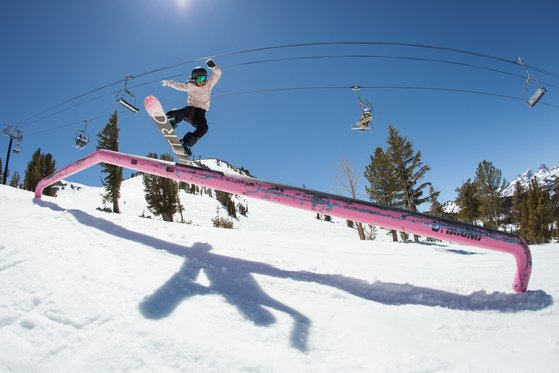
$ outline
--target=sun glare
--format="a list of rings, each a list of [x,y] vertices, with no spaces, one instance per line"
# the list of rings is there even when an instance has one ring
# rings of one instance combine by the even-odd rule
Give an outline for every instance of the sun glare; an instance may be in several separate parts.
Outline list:
[[[183,9],[185,9],[187,6],[187,4],[189,0],[176,0],[176,5],[177,3],[178,8]]]

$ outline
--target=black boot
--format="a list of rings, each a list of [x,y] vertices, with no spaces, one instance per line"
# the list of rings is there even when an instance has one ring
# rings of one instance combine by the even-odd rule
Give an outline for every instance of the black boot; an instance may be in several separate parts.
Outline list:
[[[187,154],[191,155],[192,153],[191,149],[190,148],[196,144],[198,139],[197,138],[192,132],[188,132],[180,141]]]
[[[185,152],[189,157],[192,156],[192,152],[189,146],[181,139],[180,142]]]
[[[169,122],[173,129],[175,129],[176,128],[178,124],[174,116],[169,114],[166,115]]]

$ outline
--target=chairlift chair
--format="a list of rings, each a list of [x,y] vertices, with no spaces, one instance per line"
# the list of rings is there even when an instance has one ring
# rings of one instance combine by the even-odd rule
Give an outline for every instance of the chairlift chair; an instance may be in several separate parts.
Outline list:
[[[537,80],[534,75],[530,73],[530,72],[525,65],[521,57],[517,58],[516,63],[522,66],[528,75],[524,85],[523,91],[523,95],[525,100],[530,107],[534,107],[537,103],[543,96],[547,92],[546,88],[542,86]],[[533,85],[537,86],[535,91],[528,99],[528,91],[530,87],[535,86]]]
[[[127,88],[127,81],[133,78],[132,74],[125,77],[125,83],[123,88],[118,91],[116,97],[116,101],[123,106],[134,113],[136,113],[140,110],[135,106],[136,99],[134,94]]]
[[[356,92],[357,98],[361,109],[360,120],[355,123],[352,127],[352,130],[358,130],[363,133],[364,131],[373,129],[369,125],[373,118],[372,115],[373,109],[371,104],[364,98],[359,95],[360,86],[353,86],[352,90]]]
[[[89,142],[89,139],[87,133],[86,133],[82,130],[78,130],[76,134],[74,147],[77,149],[81,150],[85,148]]]
[[[81,129],[76,132],[76,135],[74,139],[74,147],[77,149],[81,150],[85,148],[89,142],[89,137],[86,131],[87,131],[87,121],[84,120],[84,129]]]
[[[20,154],[21,152],[21,147],[20,143],[15,143],[12,150],[14,154]]]

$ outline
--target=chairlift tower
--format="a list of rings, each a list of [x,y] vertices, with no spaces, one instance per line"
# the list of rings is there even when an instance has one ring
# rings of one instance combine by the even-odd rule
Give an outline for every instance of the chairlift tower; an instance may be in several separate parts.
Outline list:
[[[18,154],[21,150],[21,149],[18,143],[23,140],[23,135],[21,130],[16,126],[7,125],[4,129],[3,133],[10,138],[8,150],[6,158],[6,162],[4,170],[2,183],[6,186],[8,167],[10,158],[10,154],[12,150],[13,141],[16,140],[16,145],[14,148],[14,153]]]

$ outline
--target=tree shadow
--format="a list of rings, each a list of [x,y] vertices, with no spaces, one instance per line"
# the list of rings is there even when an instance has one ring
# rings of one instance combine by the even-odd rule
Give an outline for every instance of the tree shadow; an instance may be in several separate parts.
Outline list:
[[[301,351],[307,351],[307,342],[311,321],[298,311],[272,298],[262,290],[253,275],[258,274],[277,278],[314,283],[335,288],[364,299],[388,305],[418,305],[472,311],[488,310],[506,313],[541,310],[553,304],[552,297],[543,290],[530,291],[518,294],[495,292],[489,294],[482,290],[466,295],[440,290],[406,284],[389,283],[377,281],[373,283],[337,274],[323,274],[305,271],[290,271],[281,269],[265,263],[229,257],[211,253],[212,247],[206,243],[196,243],[191,247],[183,246],[124,228],[105,219],[96,217],[79,210],[66,210],[51,202],[34,199],[36,205],[72,214],[79,223],[98,229],[108,234],[135,242],[185,258],[184,264],[170,279],[152,294],[146,297],[139,305],[140,312],[147,318],[160,319],[170,315],[180,303],[194,296],[212,294],[220,294],[247,319],[260,326],[272,325],[275,321],[274,317],[264,306],[286,313],[295,321],[290,338],[291,346]],[[211,285],[205,286],[195,281],[203,268]]]

